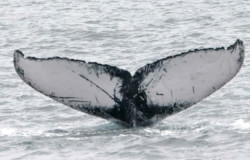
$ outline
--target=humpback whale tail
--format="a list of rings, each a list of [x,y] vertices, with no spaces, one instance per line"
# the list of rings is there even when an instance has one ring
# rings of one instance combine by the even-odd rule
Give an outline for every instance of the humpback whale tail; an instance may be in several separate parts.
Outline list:
[[[57,101],[75,109],[83,112],[130,126],[144,126],[194,105],[220,88],[224,85],[236,75],[243,63],[244,57],[244,46],[242,40],[238,40],[233,44],[225,49],[224,47],[213,49],[199,49],[164,58],[156,61],[138,69],[133,76],[127,71],[113,66],[100,64],[93,62],[86,63],[85,61],[57,57],[47,58],[24,57],[23,53],[17,49],[14,53],[14,64],[16,71],[22,80],[36,90],[45,95]]]

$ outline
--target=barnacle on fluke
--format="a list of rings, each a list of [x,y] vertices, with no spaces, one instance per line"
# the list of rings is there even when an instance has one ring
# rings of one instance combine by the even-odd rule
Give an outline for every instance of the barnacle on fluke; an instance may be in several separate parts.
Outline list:
[[[143,126],[151,124],[169,115],[176,113],[197,103],[223,86],[237,74],[243,63],[244,57],[244,46],[242,40],[237,40],[234,44],[225,49],[224,47],[218,48],[198,49],[160,59],[137,70],[133,76],[128,71],[120,69],[114,66],[99,64],[95,62],[86,63],[85,61],[58,57],[46,58],[25,57],[21,51],[16,50],[14,54],[14,64],[16,71],[22,80],[36,90],[49,97],[57,101],[80,111],[93,115],[114,121],[127,126]]]

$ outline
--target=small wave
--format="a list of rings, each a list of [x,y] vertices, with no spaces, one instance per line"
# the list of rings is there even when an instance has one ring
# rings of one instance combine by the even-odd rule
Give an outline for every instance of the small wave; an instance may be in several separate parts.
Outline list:
[[[242,119],[240,119],[236,120],[233,124],[233,127],[236,129],[240,129],[245,130],[250,129],[250,122],[247,122]]]
[[[5,128],[1,128],[0,131],[0,136],[8,136],[12,137],[17,136],[27,137],[34,136],[41,136],[43,132],[43,130],[37,128],[33,129],[35,128],[30,129],[24,128],[26,129],[15,128],[7,127]]]
[[[12,136],[16,134],[16,129],[12,128],[1,128],[0,131],[0,136]]]

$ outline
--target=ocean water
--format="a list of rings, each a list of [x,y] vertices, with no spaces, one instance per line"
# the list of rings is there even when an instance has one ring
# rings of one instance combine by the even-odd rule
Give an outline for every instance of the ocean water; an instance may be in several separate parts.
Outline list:
[[[61,159],[73,160],[94,159],[100,160],[135,159],[152,160],[161,159],[249,159],[250,155],[250,28],[250,0],[144,0],[53,0],[49,1],[41,0],[9,1],[0,1],[0,102],[0,160],[17,159]],[[237,38],[243,40],[245,45],[245,61],[241,70],[235,78],[215,93],[193,107],[167,118],[153,126],[127,129],[108,121],[79,112],[56,102],[32,89],[21,80],[15,72],[13,65],[13,53],[15,49],[20,49],[27,56],[45,57],[60,56],[118,66],[133,73],[139,68],[158,59],[183,52],[192,49],[199,48],[229,46],[234,43]]]

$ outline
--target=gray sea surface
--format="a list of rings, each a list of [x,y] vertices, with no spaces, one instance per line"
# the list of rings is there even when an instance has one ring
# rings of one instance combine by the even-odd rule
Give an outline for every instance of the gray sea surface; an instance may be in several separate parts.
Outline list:
[[[84,160],[91,159],[95,160],[140,159],[146,160],[179,159],[249,159],[250,155],[250,41],[250,0],[90,0],[22,0],[2,0],[0,4],[0,150],[0,160],[27,160],[47,160],[51,159]],[[193,107],[167,118],[153,126],[129,129],[105,120],[79,112],[56,102],[32,89],[21,80],[16,73],[13,66],[13,53],[15,49],[20,49],[26,56],[45,57],[59,56],[90,61],[117,66],[133,73],[139,68],[158,59],[193,49],[200,48],[228,46],[234,43],[238,38],[244,41],[246,53],[244,65],[236,77],[222,88]]]

